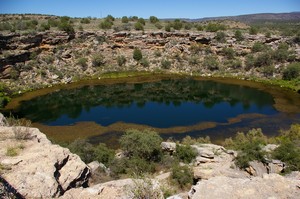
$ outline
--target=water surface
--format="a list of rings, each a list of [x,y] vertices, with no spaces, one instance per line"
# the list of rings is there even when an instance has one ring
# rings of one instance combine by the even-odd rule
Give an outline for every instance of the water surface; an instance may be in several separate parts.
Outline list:
[[[13,111],[20,117],[25,117],[33,122],[50,128],[52,126],[75,126],[82,122],[93,122],[102,127],[109,127],[121,123],[139,125],[157,129],[164,129],[165,135],[172,136],[175,132],[174,127],[186,127],[181,136],[188,135],[195,137],[200,136],[217,134],[221,137],[225,137],[223,131],[232,132],[229,128],[238,129],[244,129],[248,120],[248,125],[252,127],[260,127],[258,126],[249,124],[250,119],[246,119],[247,115],[251,115],[251,122],[266,126],[272,126],[272,123],[276,122],[276,126],[280,126],[281,118],[288,118],[282,121],[282,127],[299,120],[299,114],[295,114],[289,115],[280,111],[275,108],[274,96],[267,92],[258,89],[236,84],[230,84],[209,80],[201,81],[189,78],[182,78],[180,79],[170,79],[153,82],[88,85],[72,89],[59,89],[53,92],[25,101],[21,102],[20,106]],[[207,129],[194,127],[209,122],[215,124],[213,129],[211,125]],[[100,134],[97,139],[106,138],[100,136],[103,132],[93,133],[93,136]],[[252,117],[253,113],[270,119],[266,120],[261,117]],[[189,126],[194,126],[192,130],[187,130]],[[229,122],[234,118],[237,122]],[[120,126],[118,130],[124,130]],[[244,119],[240,119],[242,114]]]

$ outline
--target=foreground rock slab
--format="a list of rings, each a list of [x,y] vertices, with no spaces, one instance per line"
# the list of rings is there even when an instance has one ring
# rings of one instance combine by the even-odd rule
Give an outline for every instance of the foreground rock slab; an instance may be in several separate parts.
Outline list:
[[[20,127],[24,129],[17,129],[19,131],[23,131],[28,134],[29,139],[25,140],[15,140],[15,131],[17,130],[13,127],[0,127],[0,164],[8,168],[1,176],[24,197],[27,198],[48,198],[61,196],[66,191],[72,188],[84,186],[87,182],[90,171],[86,164],[80,159],[78,155],[73,154],[67,149],[53,144],[47,139],[45,135],[35,128]],[[13,156],[9,156],[4,152],[13,148],[19,152]]]
[[[214,177],[207,180],[202,180],[198,182],[195,186],[193,186],[189,193],[189,199],[214,199],[218,198],[227,199],[237,198],[250,199],[260,199],[273,198],[271,199],[289,198],[293,199],[299,198],[300,194],[300,181],[298,177],[284,177],[277,174],[264,174],[263,177],[243,178],[234,178],[222,176]]]

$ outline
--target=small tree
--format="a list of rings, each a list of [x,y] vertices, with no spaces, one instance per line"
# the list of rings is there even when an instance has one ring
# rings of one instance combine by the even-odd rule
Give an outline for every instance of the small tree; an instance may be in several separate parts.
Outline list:
[[[58,27],[59,29],[59,30],[67,32],[69,34],[74,34],[75,32],[73,27],[70,23],[66,22],[61,22]]]
[[[138,157],[147,160],[154,160],[154,161],[159,159],[161,154],[161,149],[160,145],[162,141],[162,138],[155,132],[148,130],[141,131],[135,130],[127,130],[124,135],[120,138],[120,144],[123,151],[126,152],[127,156],[132,157]]]
[[[104,21],[100,23],[100,28],[103,29],[108,30],[106,29],[111,29],[111,28],[113,24],[114,23],[108,20],[104,20]]]
[[[165,31],[170,32],[171,32],[171,28],[172,28],[171,24],[167,24],[165,27]]]
[[[175,19],[173,23],[172,22],[172,27],[176,30],[180,30],[183,26],[182,22],[178,19]]]
[[[115,153],[114,150],[108,148],[105,143],[101,143],[94,147],[94,159],[101,163],[102,163],[108,167],[114,158]]]
[[[300,62],[297,62],[289,64],[285,70],[283,72],[283,77],[281,77],[285,80],[291,80],[296,78],[299,77],[300,73]]]
[[[197,154],[197,153],[194,148],[193,148],[189,145],[177,145],[176,148],[176,156],[177,158],[185,163],[190,163],[192,160],[196,158]]]
[[[125,65],[126,61],[127,61],[124,55],[121,55],[117,57],[117,61],[119,66],[121,66]]]
[[[121,20],[123,24],[124,23],[128,23],[129,21],[128,17],[127,16],[123,16]]]
[[[251,26],[249,32],[249,34],[253,35],[257,35],[258,33],[258,27],[255,26]]]
[[[137,48],[135,48],[133,52],[133,59],[137,61],[140,61],[143,57],[141,50]]]
[[[140,23],[143,25],[145,25],[146,22],[145,21],[143,18],[139,18],[138,21]]]
[[[149,17],[150,23],[154,24],[160,21],[159,20],[158,18],[154,16],[151,16]]]
[[[144,27],[142,23],[138,22],[136,22],[134,26],[135,28],[135,30],[144,30]]]
[[[92,64],[94,67],[98,67],[104,65],[105,64],[105,60],[103,55],[99,54],[95,55],[94,55],[92,59]]]

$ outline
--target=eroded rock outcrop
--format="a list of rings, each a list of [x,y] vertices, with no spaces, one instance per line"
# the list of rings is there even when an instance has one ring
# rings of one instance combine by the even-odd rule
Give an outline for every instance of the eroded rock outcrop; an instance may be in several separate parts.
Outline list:
[[[204,180],[200,181],[194,186],[192,188],[189,193],[189,199],[214,199],[218,198],[227,199],[237,198],[250,199],[254,198],[259,199],[274,198],[298,198],[300,194],[300,188],[299,190],[300,183],[299,178],[295,177],[284,177],[277,174],[264,174],[263,177],[243,178],[233,178],[229,177],[221,176],[214,177],[208,180]]]
[[[87,183],[90,171],[86,164],[76,155],[71,153],[68,149],[52,144],[37,128],[28,128],[26,133],[30,134],[27,140],[15,140],[15,131],[14,127],[0,127],[0,149],[0,164],[8,168],[3,174],[2,177],[25,198],[48,198],[61,196],[68,190],[77,187],[85,186]],[[10,155],[7,154],[7,150],[12,150],[12,149],[16,150],[18,154]]]

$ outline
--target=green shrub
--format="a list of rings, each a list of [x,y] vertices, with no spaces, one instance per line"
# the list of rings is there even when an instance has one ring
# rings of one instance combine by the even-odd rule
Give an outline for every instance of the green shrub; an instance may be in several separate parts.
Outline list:
[[[265,66],[262,68],[262,72],[264,75],[264,76],[268,77],[273,76],[274,72],[275,72],[275,68],[274,65],[268,65],[270,66]]]
[[[135,130],[127,130],[124,135],[123,134],[119,141],[122,149],[125,153],[126,153],[128,157],[137,157],[150,161],[150,160],[155,161],[156,161],[160,160],[161,156],[161,149],[160,145],[162,141],[162,138],[155,132],[148,130],[141,131]]]
[[[121,175],[126,174],[128,166],[127,163],[127,159],[125,158],[118,159],[116,158],[114,159],[113,159],[110,165],[110,169],[111,173],[110,175],[115,178],[119,178]]]
[[[273,64],[272,52],[268,51],[266,52],[265,52],[258,54],[254,60],[254,65],[255,67],[259,67],[271,65]]]
[[[223,32],[217,32],[215,39],[219,42],[225,43],[226,41],[226,34]]]
[[[193,181],[193,173],[191,169],[187,166],[183,166],[175,165],[172,168],[171,175],[172,179],[179,185],[181,189],[183,189],[192,185]]]
[[[206,56],[204,59],[203,64],[206,68],[212,71],[214,70],[218,70],[219,68],[219,63],[217,57],[213,56]]]
[[[87,63],[88,59],[83,57],[81,59],[80,57],[77,61],[77,64],[81,66],[82,67],[87,67]]]
[[[73,26],[69,23],[65,22],[61,22],[58,26],[58,28],[59,30],[67,32],[69,34],[74,34],[75,32]]]
[[[206,27],[206,31],[211,32],[216,32],[220,30],[226,30],[226,26],[222,24],[213,23],[209,23]]]
[[[95,145],[93,150],[94,156],[94,160],[98,160],[97,161],[102,163],[107,166],[109,166],[113,160],[115,155],[115,154],[114,150],[108,148],[105,143],[101,143],[97,145]]]
[[[137,31],[141,30],[144,30],[144,27],[142,23],[138,22],[137,21],[134,25],[135,30],[139,30]]]
[[[161,57],[162,55],[161,51],[159,50],[155,50],[154,53],[155,57]]]
[[[300,73],[300,62],[297,62],[289,64],[285,70],[283,72],[283,77],[281,77],[285,80],[291,80],[299,77]]]
[[[189,50],[190,50],[192,54],[199,54],[197,53],[202,52],[203,48],[204,48],[202,44],[194,43],[192,43],[189,48]]]
[[[249,162],[252,161],[256,160],[261,162],[265,162],[264,156],[265,154],[262,150],[262,146],[260,142],[258,141],[254,141],[252,142],[248,142],[243,144],[240,149],[241,150],[238,154],[235,160],[235,164],[240,168],[246,168],[249,166]]]
[[[126,64],[126,60],[127,61],[125,56],[123,55],[121,55],[117,57],[117,62],[119,66],[124,66]]]
[[[234,59],[236,53],[233,48],[228,47],[224,47],[222,50],[222,52],[227,59]]]
[[[149,19],[150,23],[155,24],[159,22],[159,19],[158,18],[154,16],[150,16]]]
[[[106,19],[104,21],[99,24],[101,25],[99,25],[101,29],[107,30],[112,28],[113,24],[113,22]]]
[[[249,34],[252,35],[257,35],[259,30],[259,28],[255,26],[251,26],[249,30]]]
[[[127,160],[126,167],[127,165],[126,173],[129,174],[133,175],[134,174],[140,176],[147,173],[154,173],[155,171],[155,165],[153,162],[145,160],[145,159],[135,156],[133,156]]]
[[[198,24],[196,26],[195,24],[195,28],[198,30],[196,31],[203,31],[204,29],[204,27]]]
[[[49,19],[48,20],[48,25],[52,27],[58,27],[58,26],[60,22],[57,20],[51,18]]]
[[[6,151],[6,156],[11,156],[11,157],[19,155],[18,154],[18,148],[16,147],[8,147]]]
[[[115,18],[111,15],[107,15],[107,17],[105,19],[110,22],[116,21],[115,20]]]
[[[185,23],[184,28],[186,30],[191,30],[193,26],[191,23]]]
[[[50,27],[49,23],[43,23],[39,26],[41,27],[41,31],[50,30],[51,25]]]
[[[183,26],[182,22],[178,19],[175,19],[172,24],[172,27],[176,30],[180,30]]]
[[[267,137],[263,134],[261,129],[251,129],[246,135],[242,132],[238,132],[234,138],[227,138],[224,143],[225,148],[231,148],[235,150],[239,150],[238,155],[235,160],[236,165],[241,168],[245,168],[249,166],[249,162],[255,160],[263,162],[266,160],[264,158],[265,152],[262,151],[262,147],[267,143]]]
[[[12,23],[6,22],[0,22],[0,31],[10,30],[14,27],[10,24]]]
[[[93,161],[94,161],[94,150],[92,145],[85,140],[77,139],[68,145],[67,148],[69,148],[71,152],[77,154],[79,157],[80,155],[81,160],[85,162],[85,163],[89,163]]]
[[[189,145],[176,145],[176,154],[175,154],[177,158],[185,163],[189,163],[193,161],[196,158],[197,154],[197,153],[194,148],[193,148]]]
[[[245,64],[245,69],[248,70],[249,70],[254,67],[255,58],[254,57],[252,54],[248,54],[246,57]]]
[[[299,44],[300,42],[300,30],[296,35],[293,40],[294,42]]]
[[[138,23],[142,24],[144,26],[146,23],[144,19],[143,18],[139,18],[138,21]]]
[[[161,67],[164,69],[170,69],[171,65],[171,61],[167,60],[168,59],[163,59],[161,62]]]
[[[167,24],[165,27],[165,31],[167,32],[171,32],[171,28],[172,28],[171,24]]]
[[[92,63],[93,67],[97,67],[102,66],[105,64],[105,60],[103,55],[99,54],[95,55],[92,57]]]
[[[137,48],[135,48],[133,52],[133,59],[137,61],[140,61],[143,57],[141,50]]]
[[[251,50],[253,52],[261,52],[267,49],[268,47],[264,44],[260,42],[255,42],[252,47]]]
[[[143,67],[148,68],[150,64],[148,60],[149,59],[143,58],[140,60],[140,63]]]
[[[242,67],[242,61],[239,59],[233,59],[225,61],[225,64],[228,68],[237,69]]]
[[[156,24],[155,22],[155,27],[158,29],[162,29],[163,27],[158,21]]]
[[[286,164],[285,173],[288,173],[292,171],[299,171],[300,169],[300,147],[298,146],[289,139],[286,139],[281,142],[280,146],[273,151],[272,156],[274,159],[278,159],[285,163]]]
[[[80,22],[80,23],[85,24],[90,24],[90,19],[88,18],[82,18]]]
[[[128,17],[127,16],[123,16],[121,20],[123,24],[124,23],[128,23],[129,21]]]
[[[236,30],[235,33],[235,37],[236,41],[243,41],[244,39],[244,38],[241,31],[240,30]]]

